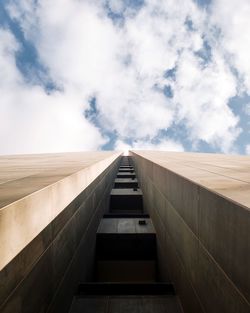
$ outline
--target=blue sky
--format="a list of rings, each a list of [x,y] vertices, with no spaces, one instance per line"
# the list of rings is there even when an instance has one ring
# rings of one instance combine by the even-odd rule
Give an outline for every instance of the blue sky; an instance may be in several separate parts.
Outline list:
[[[56,0],[3,0],[0,5],[0,93],[0,154],[56,152],[88,150],[135,149],[151,149],[222,153],[250,154],[250,38],[246,31],[250,26],[250,2],[246,0],[208,0],[146,0],[100,0],[96,1]]]

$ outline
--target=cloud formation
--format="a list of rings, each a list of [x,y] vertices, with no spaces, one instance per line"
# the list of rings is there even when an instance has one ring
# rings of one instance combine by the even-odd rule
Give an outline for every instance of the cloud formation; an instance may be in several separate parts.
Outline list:
[[[216,0],[206,7],[202,7],[192,0],[149,0],[145,1],[105,0],[98,1],[82,0],[39,0],[10,0],[5,2],[5,7],[11,20],[22,32],[23,40],[19,39],[10,27],[0,26],[0,66],[2,77],[0,84],[2,99],[0,105],[0,153],[15,153],[46,152],[100,149],[105,145],[111,148],[126,148],[130,146],[143,149],[188,150],[202,150],[202,144],[216,152],[238,152],[235,144],[241,131],[240,117],[230,106],[230,99],[244,95],[250,95],[250,64],[249,57],[250,43],[248,37],[241,34],[250,27],[249,15],[250,5],[248,0],[232,1]],[[18,52],[24,49],[24,40],[36,50],[38,67],[31,70],[28,66],[24,72],[17,65]]]
[[[82,149],[95,149],[97,145],[104,144],[104,139],[94,125],[93,125],[83,117],[83,113],[84,107],[79,96],[69,92],[60,92],[56,91],[51,94],[46,93],[44,89],[40,86],[30,84],[26,82],[17,68],[15,62],[15,53],[20,47],[11,33],[5,30],[0,30],[0,45],[2,48],[0,51],[0,71],[3,75],[0,84],[1,95],[0,114],[0,140],[1,144],[0,149],[0,153],[22,153],[68,151],[72,151]]]

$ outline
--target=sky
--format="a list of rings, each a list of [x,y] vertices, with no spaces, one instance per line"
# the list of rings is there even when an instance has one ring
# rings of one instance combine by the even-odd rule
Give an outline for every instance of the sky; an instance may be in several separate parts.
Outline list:
[[[250,0],[52,0],[2,0],[0,4],[0,154],[42,153],[90,150],[114,150],[141,149],[243,154],[250,154]]]

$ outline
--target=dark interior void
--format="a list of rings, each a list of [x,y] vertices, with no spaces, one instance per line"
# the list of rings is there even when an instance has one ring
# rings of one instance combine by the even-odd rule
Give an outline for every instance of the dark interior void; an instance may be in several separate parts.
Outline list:
[[[69,311],[70,313],[93,312],[99,313],[104,312],[120,313],[124,312],[138,312],[159,313],[164,312],[175,313],[182,312],[181,306],[173,285],[171,282],[162,278],[158,266],[157,239],[156,232],[150,216],[144,209],[143,198],[143,194],[137,179],[132,159],[131,157],[122,157],[120,161],[120,165],[113,183],[113,187],[110,193],[108,209],[103,216],[96,232],[96,239],[94,269],[92,280],[78,282],[79,284],[75,294]]]

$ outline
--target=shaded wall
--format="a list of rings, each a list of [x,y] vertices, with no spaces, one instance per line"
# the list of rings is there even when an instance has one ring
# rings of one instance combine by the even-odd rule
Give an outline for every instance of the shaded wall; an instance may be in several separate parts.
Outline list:
[[[86,188],[37,236],[0,272],[0,310],[2,313],[27,312],[34,313],[39,312],[67,312],[68,310],[79,281],[87,281],[92,279],[94,262],[95,244],[96,231],[103,214],[108,208],[109,195],[118,166],[119,158],[117,158]]]
[[[250,312],[250,271],[249,267],[250,255],[250,212],[246,208],[223,197],[162,166],[143,156],[143,152],[131,152],[144,195],[144,204],[146,209],[150,214],[157,232],[158,251],[160,276],[162,280],[171,280],[174,284],[183,306],[185,312],[233,313]]]

